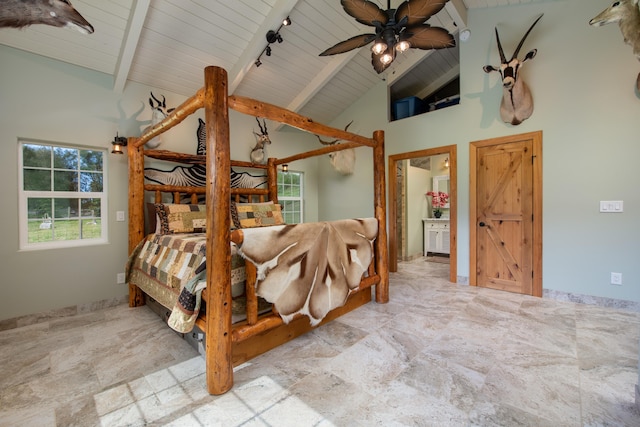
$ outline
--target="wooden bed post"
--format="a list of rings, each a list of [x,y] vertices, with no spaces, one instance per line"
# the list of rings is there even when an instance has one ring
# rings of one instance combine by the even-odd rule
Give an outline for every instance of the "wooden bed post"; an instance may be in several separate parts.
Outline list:
[[[128,211],[129,220],[128,225],[128,251],[129,255],[133,252],[137,245],[143,240],[145,235],[144,224],[144,160],[143,147],[135,147],[134,143],[138,138],[129,138],[127,143],[129,176]],[[136,285],[129,283],[129,307],[135,307],[145,305],[145,299],[144,294]]]
[[[269,200],[274,200],[274,203],[278,203],[277,186],[277,166],[274,158],[268,158],[267,178],[269,195],[268,194]]]
[[[206,131],[206,165],[207,173],[206,200],[207,220],[206,235],[207,239],[206,250],[207,297],[206,301],[207,319],[206,324],[207,346],[206,351],[207,383],[209,394],[220,395],[231,389],[233,385],[232,346],[232,333],[231,313],[232,307],[231,286],[230,225],[230,144],[227,73],[223,68],[208,66],[205,70],[204,100]]]
[[[375,217],[377,218],[379,229],[376,241],[376,270],[380,276],[380,283],[376,285],[375,292],[375,298],[377,303],[387,303],[389,300],[389,284],[388,261],[386,209],[385,178],[385,160],[384,137],[384,131],[378,130],[373,133],[373,138],[376,142],[373,152],[374,176],[374,205]]]

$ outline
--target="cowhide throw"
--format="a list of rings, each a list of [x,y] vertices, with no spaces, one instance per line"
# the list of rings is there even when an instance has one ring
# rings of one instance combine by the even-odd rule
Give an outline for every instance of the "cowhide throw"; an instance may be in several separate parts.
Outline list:
[[[378,231],[378,221],[374,218],[335,221],[243,229],[244,239],[239,251],[246,259],[256,265],[258,273],[257,294],[273,304],[286,324],[298,313],[307,315],[312,325],[317,325],[330,310],[344,305],[351,289],[357,288],[373,257],[373,243]]]

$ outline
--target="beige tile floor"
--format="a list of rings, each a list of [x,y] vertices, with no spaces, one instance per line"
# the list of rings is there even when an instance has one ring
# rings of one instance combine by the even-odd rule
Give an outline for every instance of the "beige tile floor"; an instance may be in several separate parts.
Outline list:
[[[401,264],[399,272],[391,275],[391,303],[384,305],[370,304],[235,369],[235,387],[224,396],[209,396],[205,387],[203,358],[146,307],[131,309],[125,305],[0,332],[0,426],[132,426],[155,425],[182,426],[636,426],[640,426],[640,415],[634,407],[634,388],[637,380],[640,313],[525,296],[447,283],[448,265],[417,261]]]

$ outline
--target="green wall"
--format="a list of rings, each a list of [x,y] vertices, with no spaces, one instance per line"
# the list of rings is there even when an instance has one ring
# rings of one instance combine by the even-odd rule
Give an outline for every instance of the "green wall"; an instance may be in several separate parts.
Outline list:
[[[636,301],[640,301],[640,190],[640,168],[635,164],[640,156],[640,140],[638,133],[640,118],[640,97],[633,89],[640,66],[614,24],[598,28],[589,26],[587,22],[609,4],[600,0],[563,0],[526,5],[469,10],[470,41],[460,44],[461,78],[461,105],[389,123],[387,119],[387,85],[383,81],[333,122],[338,127],[351,120],[365,136],[380,128],[385,130],[387,155],[452,144],[458,146],[458,276],[469,277],[469,144],[473,141],[542,130],[543,137],[543,287],[550,290]],[[509,56],[526,30],[541,12],[543,17],[528,38],[520,54],[521,58],[531,48],[538,48],[538,55],[522,67],[522,75],[531,87],[536,107],[531,118],[518,126],[507,125],[500,120],[498,112],[501,90],[497,74],[484,74],[482,66],[499,62],[493,27],[498,26],[504,48]],[[329,179],[324,185],[319,206],[331,206],[333,216],[340,216],[335,198],[342,184]],[[624,214],[599,214],[599,200],[624,200]],[[346,201],[345,213],[363,212],[370,202],[369,194],[362,192],[359,198]],[[622,272],[623,286],[610,285],[610,272]],[[358,156],[358,166],[368,170],[371,166]]]
[[[461,46],[461,102],[458,106],[390,123],[387,119],[387,86],[384,80],[341,114],[332,124],[341,129],[353,119],[352,131],[369,136],[376,128],[385,130],[387,155],[451,144],[458,145],[458,276],[469,276],[469,142],[532,131],[543,130],[543,288],[640,302],[640,190],[640,169],[634,164],[640,156],[638,129],[640,98],[632,89],[640,67],[614,24],[596,29],[586,23],[608,4],[600,0],[563,0],[529,5],[470,10],[469,19],[472,38]],[[3,238],[0,247],[0,320],[91,302],[120,298],[127,293],[126,287],[115,283],[116,274],[123,271],[127,252],[127,223],[115,221],[115,211],[127,209],[127,157],[108,157],[109,244],[97,246],[43,251],[18,251],[17,182],[17,138],[22,137],[108,148],[117,130],[122,135],[137,135],[151,117],[146,101],[150,87],[128,83],[123,94],[112,92],[112,77],[0,45],[0,167],[4,181],[0,195],[5,204],[0,229]],[[371,149],[357,149],[356,172],[348,177],[336,174],[326,158],[297,162],[290,168],[306,171],[306,221],[373,215],[372,170]],[[497,115],[501,92],[497,76],[484,74],[481,67],[498,59],[492,27],[498,24],[505,49],[510,52],[531,23],[542,12],[544,16],[522,50],[538,48],[538,56],[522,68],[536,101],[533,117],[516,127],[502,123]],[[318,147],[315,137],[288,129],[271,132],[270,154],[277,156]],[[230,112],[233,157],[245,160],[254,141],[255,119]],[[196,121],[171,130],[166,136],[163,148],[195,152]],[[623,214],[599,214],[599,200],[624,200]],[[614,271],[623,273],[623,286],[609,285],[609,273]],[[164,92],[170,104],[179,104],[185,97]]]
[[[170,107],[178,106],[186,97],[131,83],[127,84],[122,94],[113,93],[113,77],[4,46],[0,47],[0,167],[4,181],[0,189],[0,199],[5,203],[0,224],[0,265],[2,272],[0,283],[0,321],[34,313],[41,313],[66,307],[103,301],[113,303],[127,294],[128,286],[116,284],[116,273],[124,272],[127,255],[128,223],[115,221],[116,211],[127,211],[128,168],[126,156],[108,155],[107,160],[108,202],[108,244],[66,249],[18,251],[18,137],[107,148],[117,132],[122,136],[137,136],[149,123],[151,112],[147,102],[150,89],[157,95],[164,94]],[[233,158],[248,161],[250,149],[255,143],[253,132],[259,130],[254,118],[230,111],[231,152]],[[316,138],[288,128],[278,132],[268,123],[272,143],[267,152],[276,157],[296,153],[306,148],[320,148]],[[166,133],[161,147],[194,154],[197,144],[197,121],[194,117]],[[306,221],[317,221],[317,159],[294,162],[290,169],[305,171]]]

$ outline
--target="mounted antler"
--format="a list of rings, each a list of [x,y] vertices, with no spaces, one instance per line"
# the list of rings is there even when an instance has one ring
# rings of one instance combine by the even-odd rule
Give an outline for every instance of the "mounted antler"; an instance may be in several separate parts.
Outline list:
[[[495,70],[501,74],[503,86],[503,95],[500,110],[500,114],[503,121],[513,125],[517,125],[531,116],[533,109],[533,101],[530,90],[524,81],[518,78],[520,69],[523,63],[535,57],[538,49],[533,49],[527,53],[521,62],[517,57],[527,37],[537,23],[542,18],[542,14],[534,22],[522,38],[510,60],[506,59],[497,28],[495,28],[497,43],[501,61],[501,65],[497,67],[489,65],[484,66],[483,69],[487,74]]]
[[[329,154],[331,164],[335,170],[344,175],[349,175],[353,173],[355,166],[355,150],[352,148],[334,152]],[[324,145],[333,145],[338,143],[341,139],[336,139],[332,141],[326,141],[321,139],[320,136],[316,135],[320,143]],[[344,130],[347,131],[348,127],[354,122],[352,121],[345,126]]]
[[[260,129],[260,133],[253,132],[256,137],[256,145],[252,149],[250,154],[250,158],[253,163],[264,164],[267,162],[267,157],[265,145],[271,143],[268,133],[267,127],[265,118],[263,119],[263,123],[261,124],[258,117],[256,117],[256,120]]]
[[[616,0],[606,9],[588,22],[593,26],[600,26],[617,22],[626,44],[632,46],[634,55],[640,61],[640,3],[636,0]],[[636,82],[636,87],[640,92],[640,75],[639,73]]]
[[[94,32],[94,28],[71,4],[68,0],[3,0],[0,9],[0,27],[5,27],[20,28],[34,24],[43,24],[58,27],[72,27],[85,34],[89,34]]]
[[[166,100],[163,94],[162,96],[162,101],[155,97],[151,91],[150,93],[149,104],[152,109],[152,114],[151,125],[144,130],[154,126],[160,122],[170,113],[175,109],[173,108],[166,109]],[[159,146],[162,142],[161,136],[156,136],[147,142],[146,145],[149,148],[155,148]]]

